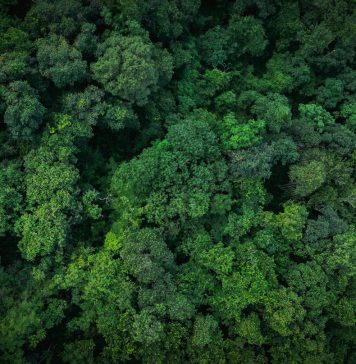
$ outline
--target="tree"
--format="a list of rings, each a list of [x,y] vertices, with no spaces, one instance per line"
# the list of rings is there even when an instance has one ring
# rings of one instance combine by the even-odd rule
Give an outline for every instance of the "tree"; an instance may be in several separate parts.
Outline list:
[[[265,37],[265,32],[263,26],[259,20],[251,16],[232,16],[230,19],[226,32],[227,32],[227,43],[229,44],[228,53],[230,58],[234,60],[241,55],[246,54],[253,56],[261,56],[268,42]]]
[[[325,181],[327,176],[325,166],[321,161],[309,161],[311,162],[299,165],[295,165],[291,166],[290,171],[290,177],[292,182],[296,183],[295,192],[296,194],[303,197],[309,195],[315,191],[322,186]]]
[[[277,94],[268,94],[266,98],[262,96],[257,98],[251,110],[253,114],[255,114],[257,118],[264,120],[268,129],[272,132],[279,133],[281,130],[289,127],[291,123],[291,109],[287,98],[281,95]]]
[[[292,57],[288,52],[280,53],[275,52],[266,63],[266,70],[262,78],[260,79],[253,77],[250,82],[252,87],[257,90],[263,92],[271,92],[283,94],[284,93],[289,93],[298,88],[302,90],[301,93],[310,93],[308,87],[305,91],[306,85],[313,85],[313,75],[310,68],[301,57]]]
[[[37,59],[41,75],[51,80],[57,88],[62,88],[68,85],[72,85],[77,82],[82,81],[87,78],[87,63],[82,58],[81,52],[72,45],[62,36],[51,34],[46,37],[42,38],[37,41]]]
[[[92,64],[91,68],[93,73],[93,78],[102,84],[105,90],[115,96],[119,96],[123,99],[129,101],[134,102],[141,106],[148,102],[148,98],[152,92],[156,91],[159,84],[167,82],[171,78],[172,72],[172,61],[168,52],[154,47],[147,38],[139,35],[132,35],[124,36],[114,32],[98,47],[98,61]]]
[[[104,360],[124,361],[131,358],[137,347],[133,340],[134,309],[131,302],[134,291],[134,286],[125,272],[123,268],[121,259],[115,259],[110,251],[104,250],[96,253],[91,249],[80,249],[72,258],[63,276],[59,276],[60,288],[73,290],[72,301],[79,309],[79,313],[68,322],[66,330],[70,336],[76,333],[80,332],[89,339],[99,334],[105,340],[105,345],[99,356]],[[73,344],[71,339],[66,345]],[[69,352],[66,350],[66,358]]]
[[[2,302],[0,308],[2,313],[0,321],[0,331],[2,339],[0,343],[0,357],[2,361],[12,361],[25,362],[28,351],[33,351],[45,340],[48,333],[63,320],[65,310],[67,307],[65,300],[57,298],[53,296],[56,290],[56,284],[48,280],[36,281],[31,276],[28,267],[22,268],[18,265],[6,272],[1,266],[0,273]]]
[[[16,222],[22,210],[23,199],[22,192],[23,175],[20,170],[21,164],[17,161],[13,161],[9,162],[2,162],[0,172],[0,184],[1,188],[0,199],[0,236],[2,236],[9,231],[13,233]]]
[[[65,93],[62,99],[62,111],[67,115],[69,115],[77,121],[81,123],[90,127],[97,124],[99,118],[104,115],[103,104],[104,92],[100,89],[94,86],[90,85],[82,92]]]
[[[93,21],[94,16],[97,16],[100,10],[99,5],[96,1],[83,2],[75,0],[61,0],[54,3],[47,0],[40,0],[30,9],[25,20],[28,22],[28,26],[34,28],[33,31],[40,34],[47,33],[54,33],[69,39],[71,38],[79,32],[82,25],[87,21]]]
[[[125,262],[125,267],[129,273],[139,281],[145,284],[153,284],[159,280],[165,272],[174,271],[174,261],[172,253],[167,248],[158,231],[146,229],[143,229],[136,233],[135,233],[123,242],[123,246],[121,254]],[[138,243],[133,244],[133,240]]]
[[[345,103],[341,108],[341,115],[346,118],[346,123],[349,129],[353,131],[355,131],[356,127],[356,116],[355,118],[356,112],[356,103],[354,102],[348,102],[350,103]]]
[[[254,146],[247,149],[243,149],[235,151],[231,154],[231,170],[234,175],[238,177],[248,178],[252,178],[256,177],[265,179],[271,177],[271,171],[272,165],[274,161],[276,152],[274,148],[266,144],[259,144],[261,145]]]
[[[18,80],[30,71],[29,64],[29,55],[25,52],[5,52],[0,59],[0,82],[9,82]]]
[[[56,128],[53,127],[51,131],[43,136],[41,144],[26,155],[24,164],[26,173],[25,181],[27,198],[26,203],[26,212],[21,216],[19,228],[21,233],[21,239],[19,243],[19,247],[25,258],[32,261],[37,257],[44,257],[51,254],[55,251],[60,257],[66,244],[71,226],[81,220],[82,205],[78,197],[79,191],[77,184],[80,175],[74,165],[75,139],[78,135],[78,126],[69,115],[61,114],[55,116]]]
[[[321,209],[321,215],[315,220],[309,220],[307,226],[305,233],[304,240],[313,244],[317,244],[321,240],[325,239],[338,233],[343,233],[347,230],[348,226],[346,222],[338,216],[337,212],[329,207]]]
[[[323,135],[323,139],[329,146],[329,148],[339,155],[342,156],[350,155],[355,148],[355,143],[356,139],[355,137],[355,133],[348,128],[343,125],[339,124],[330,125],[326,130],[325,134]]]
[[[325,84],[317,89],[317,101],[321,104],[328,109],[334,109],[338,102],[342,101],[344,98],[343,81],[336,79],[329,78],[325,80]]]
[[[19,55],[20,52],[26,52],[30,50],[32,46],[29,38],[29,34],[18,28],[11,26],[6,29],[6,30],[3,34],[3,39],[2,43],[0,47],[0,51],[3,53],[8,52],[15,52]]]
[[[156,1],[158,0],[140,0],[133,2],[112,0],[107,3],[108,10],[106,14],[106,21],[110,24],[114,25],[121,24],[128,20],[133,20],[138,22],[154,36],[162,40],[174,39],[178,37],[187,29],[189,24],[194,18],[199,8],[200,4],[199,0],[191,0],[187,1],[181,0],[174,1],[170,0]]]
[[[0,83],[23,80],[24,76],[28,76],[30,69],[29,64],[31,51],[33,47],[28,33],[23,29],[19,23],[8,17],[2,14],[2,19],[0,26],[2,37],[2,42],[0,47],[0,51],[2,55],[0,59]]]
[[[307,216],[307,210],[303,205],[299,205],[292,202],[287,202],[284,206],[284,211],[276,216],[276,220],[275,223],[281,234],[286,241],[296,241],[300,240],[303,236],[303,229],[305,225]]]
[[[209,66],[216,67],[224,65],[228,57],[228,41],[226,31],[221,26],[217,26],[208,30],[201,36],[200,40],[200,44],[202,56],[203,61],[207,63]]]
[[[274,264],[268,256],[261,252],[256,250],[256,247],[250,243],[245,243],[240,245],[236,250],[236,266],[233,273],[228,276],[224,276],[221,281],[221,285],[209,300],[216,317],[219,317],[224,323],[237,324],[241,322],[243,310],[250,306],[255,306],[262,305],[267,301],[275,283]]]
[[[323,132],[325,127],[334,123],[334,120],[331,114],[321,107],[315,104],[302,104],[298,107],[300,114],[300,118],[303,122],[312,124],[314,128],[318,130],[319,132]]]
[[[38,93],[25,81],[15,81],[10,83],[5,95],[6,104],[7,106],[4,115],[4,120],[8,127],[11,136],[17,139],[31,139],[33,134],[41,125],[45,113],[45,109],[39,100]]]
[[[259,134],[264,130],[265,124],[264,120],[250,120],[246,123],[239,123],[233,113],[229,113],[229,114],[225,116],[219,126],[223,147],[227,151],[235,150],[243,148],[250,147],[257,144],[263,140]]]
[[[188,219],[198,219],[209,214],[210,202],[215,194],[228,192],[230,187],[228,182],[223,182],[227,172],[226,162],[219,160],[221,153],[216,143],[217,138],[199,113],[182,122],[171,126],[165,140],[155,143],[152,147],[145,150],[140,157],[120,166],[114,175],[112,187],[115,194],[118,198],[117,206],[120,211],[126,202],[130,203],[126,206],[137,210],[139,215],[143,212],[148,221],[162,227],[168,228],[171,232],[181,228]]]
[[[98,37],[95,35],[96,27],[94,24],[90,23],[84,23],[81,28],[81,31],[77,36],[74,43],[75,48],[79,50],[85,58],[92,58],[94,55],[96,51],[98,44]]]

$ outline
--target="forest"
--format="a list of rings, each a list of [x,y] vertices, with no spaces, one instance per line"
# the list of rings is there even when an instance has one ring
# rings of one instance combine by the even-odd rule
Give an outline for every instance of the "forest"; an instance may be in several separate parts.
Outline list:
[[[355,175],[356,153],[356,0],[0,0],[0,364],[81,364],[139,363],[148,364],[356,364],[356,192]]]

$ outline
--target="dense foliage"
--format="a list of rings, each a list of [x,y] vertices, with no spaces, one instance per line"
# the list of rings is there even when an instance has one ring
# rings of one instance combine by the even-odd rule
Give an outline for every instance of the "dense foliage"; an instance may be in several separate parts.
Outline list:
[[[335,364],[356,362],[356,232],[355,228],[356,98],[355,43],[356,3],[352,0],[39,0],[1,0],[0,5],[0,258],[0,363],[146,363]]]

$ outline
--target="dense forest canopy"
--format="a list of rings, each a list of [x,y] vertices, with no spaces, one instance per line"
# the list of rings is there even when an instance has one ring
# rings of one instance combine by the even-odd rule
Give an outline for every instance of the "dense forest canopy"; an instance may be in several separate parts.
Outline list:
[[[356,104],[355,91],[356,1],[348,0],[0,0],[0,363],[81,363],[318,364],[356,363],[356,239],[355,222]]]

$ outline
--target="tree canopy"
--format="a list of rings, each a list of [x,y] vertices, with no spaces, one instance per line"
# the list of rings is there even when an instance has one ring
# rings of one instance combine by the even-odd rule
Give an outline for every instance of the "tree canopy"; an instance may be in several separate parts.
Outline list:
[[[0,363],[95,363],[298,364],[352,364],[356,362],[355,298],[356,198],[355,173],[356,152],[355,1],[342,0],[58,0],[3,0],[0,6]]]

